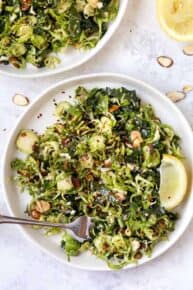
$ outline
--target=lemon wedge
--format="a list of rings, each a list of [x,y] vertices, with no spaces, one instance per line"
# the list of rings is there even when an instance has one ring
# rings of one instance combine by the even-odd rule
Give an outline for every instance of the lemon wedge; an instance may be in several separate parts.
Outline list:
[[[193,1],[191,0],[157,0],[157,13],[158,19],[163,30],[170,36],[175,39],[179,41],[193,41]]]
[[[178,206],[183,200],[185,196],[187,189],[187,174],[184,165],[181,160],[173,156],[165,154],[163,157],[160,168],[160,187],[159,192],[161,204],[166,210],[171,210]]]

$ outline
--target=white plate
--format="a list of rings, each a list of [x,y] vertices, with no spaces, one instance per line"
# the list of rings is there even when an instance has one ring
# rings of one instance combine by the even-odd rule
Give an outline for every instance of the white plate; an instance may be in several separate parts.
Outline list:
[[[93,57],[98,53],[109,40],[112,36],[115,31],[118,27],[125,13],[128,4],[128,0],[120,0],[119,8],[118,13],[114,21],[110,23],[107,31],[102,38],[98,43],[95,48],[88,50],[79,50],[74,48],[70,48],[66,49],[64,53],[60,53],[59,55],[61,62],[55,69],[41,68],[37,68],[33,66],[28,64],[26,68],[22,70],[17,69],[10,65],[0,65],[0,72],[6,75],[16,77],[28,78],[43,77],[52,75],[70,70],[84,63]]]
[[[53,99],[60,100],[67,98],[69,94],[72,95],[75,88],[79,85],[83,85],[89,88],[96,87],[117,87],[124,86],[130,89],[135,89],[143,102],[150,103],[154,108],[157,115],[164,122],[172,125],[176,132],[182,139],[182,147],[183,151],[187,157],[186,164],[189,174],[189,195],[182,207],[179,210],[181,216],[176,225],[176,229],[169,237],[169,241],[161,242],[155,249],[151,258],[144,258],[139,261],[140,265],[160,255],[173,245],[182,234],[188,225],[193,215],[193,188],[192,184],[193,160],[193,139],[192,130],[182,114],[172,102],[159,92],[145,83],[123,75],[111,74],[94,74],[69,79],[59,83],[51,87],[39,96],[37,100],[29,106],[25,113],[21,116],[9,138],[3,162],[3,183],[6,201],[11,214],[15,216],[24,216],[24,212],[28,199],[28,195],[19,193],[14,183],[10,181],[11,172],[10,165],[11,160],[18,155],[15,148],[15,142],[18,132],[23,128],[32,128],[41,133],[48,125],[53,123],[55,119],[53,115],[54,108]],[[90,270],[109,270],[104,262],[88,253],[85,253],[77,257],[72,258],[68,263],[64,252],[59,245],[59,237],[46,238],[41,232],[32,229],[28,227],[21,227],[26,236],[32,241],[46,251],[64,263],[80,268]],[[42,113],[42,117],[38,119],[37,117],[39,113]],[[125,268],[135,267],[135,265],[130,265]]]

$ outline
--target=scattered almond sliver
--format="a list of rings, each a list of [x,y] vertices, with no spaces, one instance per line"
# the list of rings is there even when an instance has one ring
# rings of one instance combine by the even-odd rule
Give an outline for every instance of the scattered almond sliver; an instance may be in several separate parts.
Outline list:
[[[189,85],[185,85],[183,88],[183,92],[186,94],[192,91],[193,90],[193,86]]]
[[[158,58],[157,56],[157,61],[160,66],[167,68],[171,67],[174,63],[173,59],[167,56],[159,56]]]
[[[193,56],[193,45],[189,45],[183,48],[183,53],[188,56]]]
[[[25,96],[21,94],[18,94],[18,93],[14,95],[12,99],[13,103],[16,105],[21,106],[25,106],[29,104],[29,99]]]
[[[166,95],[171,101],[176,102],[177,102],[184,99],[186,95],[184,92],[176,91],[173,91],[166,93]]]
[[[39,212],[39,213],[43,213],[49,210],[50,208],[50,203],[48,201],[42,200],[38,200],[36,203],[36,205],[35,210]]]

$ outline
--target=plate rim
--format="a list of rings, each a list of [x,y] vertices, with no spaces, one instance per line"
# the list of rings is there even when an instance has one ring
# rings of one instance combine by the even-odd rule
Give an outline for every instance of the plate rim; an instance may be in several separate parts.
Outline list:
[[[5,174],[6,162],[7,156],[9,152],[9,148],[11,144],[12,138],[16,131],[19,124],[26,115],[31,111],[38,101],[42,98],[48,93],[62,85],[63,86],[68,85],[68,83],[73,82],[92,79],[96,78],[110,78],[122,80],[127,81],[128,83],[132,82],[141,87],[150,91],[154,94],[157,94],[161,100],[164,100],[181,118],[193,142],[193,136],[191,127],[189,123],[182,112],[178,108],[175,104],[170,101],[165,95],[155,88],[149,84],[143,81],[127,75],[125,74],[102,72],[102,73],[85,74],[68,78],[48,87],[48,88],[39,93],[35,100],[34,100],[20,116],[16,121],[14,126],[8,135],[5,149],[4,150],[2,159],[1,180],[2,182],[3,196],[10,214],[14,217],[14,210],[12,210],[8,197],[9,195],[6,189],[6,178]],[[179,239],[183,235],[191,221],[193,217],[193,210],[188,219],[184,222],[183,226],[180,231],[178,231],[172,241],[168,241],[167,246],[163,249],[153,252],[152,256],[142,261],[137,264],[130,264],[126,266],[120,270],[125,270],[138,267],[143,265],[157,258],[168,251]],[[101,269],[97,266],[90,269],[89,266],[83,266],[74,263],[70,263],[66,260],[61,257],[59,257],[53,252],[46,248],[40,244],[26,231],[24,226],[19,226],[18,226],[26,238],[46,253],[53,257],[57,260],[61,262],[65,265],[83,270],[96,271],[114,271],[113,269],[107,268],[101,268]],[[193,194],[188,197],[191,198],[193,203]],[[193,185],[191,183],[191,190],[193,189]]]
[[[5,70],[0,65],[0,73],[3,75],[16,78],[23,78],[27,79],[40,78],[57,75],[58,74],[67,72],[77,68],[82,65],[86,63],[93,58],[103,49],[113,36],[119,27],[126,13],[129,1],[130,0],[120,0],[122,1],[122,3],[119,8],[118,13],[116,17],[112,22],[114,26],[112,30],[111,31],[107,30],[103,37],[102,37],[94,48],[90,50],[90,54],[87,56],[83,57],[83,59],[73,64],[59,68],[56,67],[56,69],[42,72],[39,71],[30,73],[29,74],[25,74],[26,70],[25,69],[19,73],[17,73],[17,69],[15,72],[10,72]]]

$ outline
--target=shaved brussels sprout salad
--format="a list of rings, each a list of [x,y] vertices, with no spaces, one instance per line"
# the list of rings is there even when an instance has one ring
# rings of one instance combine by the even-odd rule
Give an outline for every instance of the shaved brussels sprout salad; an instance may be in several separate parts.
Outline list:
[[[93,226],[90,233],[91,239],[81,243],[75,240],[68,234],[59,229],[47,228],[46,234],[49,235],[61,233],[61,246],[65,251],[68,257],[78,255],[82,252],[88,250],[93,254],[105,261],[111,269],[119,269],[130,263],[135,263],[144,256],[150,256],[153,249],[160,241],[168,239],[168,234],[174,230],[177,214],[166,210],[161,205],[159,196],[160,174],[159,169],[163,154],[167,153],[174,156],[181,157],[181,150],[179,144],[179,138],[170,126],[163,124],[155,114],[151,105],[142,103],[136,93],[123,87],[117,88],[98,88],[88,89],[84,87],[77,87],[74,102],[63,101],[56,104],[55,113],[58,119],[56,123],[47,128],[44,133],[40,135],[30,130],[22,130],[17,139],[16,145],[19,150],[28,154],[25,159],[16,159],[12,161],[11,166],[16,172],[14,178],[22,190],[27,190],[31,196],[31,201],[27,208],[27,213],[33,218],[44,221],[67,223],[82,215],[92,216]]]
[[[29,63],[39,68],[44,67],[53,68],[60,63],[60,58],[55,55],[59,52],[64,52],[65,48],[70,47],[88,49],[95,47],[106,31],[110,22],[116,17],[119,5],[119,0],[31,0],[0,0],[0,64],[11,64],[17,68],[25,68],[26,64]]]

